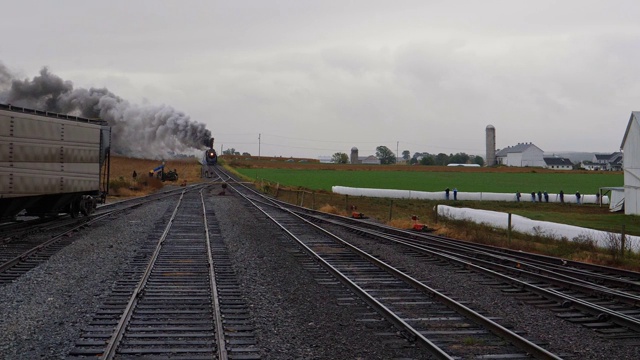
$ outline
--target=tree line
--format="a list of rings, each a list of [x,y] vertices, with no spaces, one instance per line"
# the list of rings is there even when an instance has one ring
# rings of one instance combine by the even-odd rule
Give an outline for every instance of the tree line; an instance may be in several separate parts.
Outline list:
[[[448,155],[444,153],[432,154],[425,152],[415,152],[412,157],[410,150],[403,150],[401,158],[403,162],[413,165],[415,164],[422,165],[434,165],[445,166],[452,163],[459,164],[477,164],[484,167],[484,160],[481,156],[471,155],[462,152]],[[396,164],[398,160],[394,152],[386,146],[377,146],[375,155],[383,165]],[[345,164],[349,163],[349,156],[343,152],[337,152],[332,155],[331,162],[338,164]],[[233,148],[229,148],[222,151],[222,155],[242,155]],[[248,153],[243,151],[242,156],[252,156]]]
[[[445,166],[449,164],[476,164],[484,167],[484,159],[480,156],[467,154],[463,152],[448,155],[444,153],[432,154],[425,152],[415,152],[412,157],[410,150],[403,150],[401,159],[405,162],[412,165],[416,164],[421,165],[436,165]],[[385,146],[377,146],[375,155],[383,165],[390,164],[396,164],[398,160],[394,152]],[[347,154],[343,152],[335,152],[332,157],[332,163],[345,164],[349,162],[349,158]]]

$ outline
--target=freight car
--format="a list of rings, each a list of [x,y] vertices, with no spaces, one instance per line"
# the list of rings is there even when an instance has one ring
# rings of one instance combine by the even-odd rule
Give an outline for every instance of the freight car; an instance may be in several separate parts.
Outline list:
[[[208,149],[204,151],[202,162],[202,177],[209,178],[213,176],[214,172],[215,165],[217,164],[217,156],[216,152],[213,147],[214,145],[214,138],[211,138]]]
[[[13,219],[22,212],[27,216],[47,217],[67,213],[75,217],[80,213],[87,215],[93,211],[100,200],[104,202],[108,189],[110,154],[111,129],[107,122],[103,121],[53,113],[0,104],[0,219]]]

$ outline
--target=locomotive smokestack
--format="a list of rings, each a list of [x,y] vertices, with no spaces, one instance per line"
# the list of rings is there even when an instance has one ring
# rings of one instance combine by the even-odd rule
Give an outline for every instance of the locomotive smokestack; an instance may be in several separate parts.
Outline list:
[[[213,136],[210,140],[210,146],[209,146],[212,150],[214,146],[214,140]]]

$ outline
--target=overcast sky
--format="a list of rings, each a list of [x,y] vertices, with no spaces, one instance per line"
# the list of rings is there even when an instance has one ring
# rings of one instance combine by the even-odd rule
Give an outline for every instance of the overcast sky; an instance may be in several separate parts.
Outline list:
[[[631,111],[640,109],[640,1],[516,1],[429,1],[328,0],[210,1],[36,1],[0,1],[2,8],[0,62],[21,79],[32,79],[43,67],[79,88],[103,87],[132,103],[170,106],[189,115],[193,121],[204,123],[216,139],[216,149],[231,147],[253,155],[310,157],[327,156],[359,147],[360,155],[374,154],[378,145],[412,152],[485,154],[485,127],[490,124],[496,127],[496,146],[500,148],[530,141],[546,152],[573,151],[618,152]]]

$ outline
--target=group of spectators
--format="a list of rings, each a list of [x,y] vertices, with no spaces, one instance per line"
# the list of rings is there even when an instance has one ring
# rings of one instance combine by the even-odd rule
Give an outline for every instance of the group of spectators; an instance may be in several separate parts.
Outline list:
[[[531,192],[531,202],[536,202],[536,198],[538,202],[542,202],[543,197],[544,198],[544,202],[548,203],[549,201],[549,196],[546,190],[543,192],[539,191],[537,193],[535,192]],[[581,204],[581,200],[582,196],[578,190],[575,194],[577,204]],[[558,194],[560,202],[564,204],[564,193],[562,189]],[[519,203],[520,202],[521,194],[520,192],[516,192],[516,199]]]
[[[450,198],[450,189],[448,188],[445,189],[445,194],[446,200],[449,200]],[[453,191],[453,199],[456,200],[457,200],[457,188],[454,188]]]
[[[549,195],[546,190],[543,192],[539,191],[537,192],[531,192],[531,202],[543,202],[549,203]],[[453,200],[457,200],[457,194],[458,192],[456,188],[453,188],[453,191],[446,187],[445,192],[445,196],[446,200],[450,200],[450,193],[453,192]],[[562,189],[558,194],[559,200],[561,203],[565,203],[565,194]],[[581,204],[582,196],[578,190],[575,194],[576,202],[577,204]],[[520,203],[521,195],[519,191],[515,193],[516,197],[516,201]],[[599,196],[597,193],[598,200],[599,202]]]

